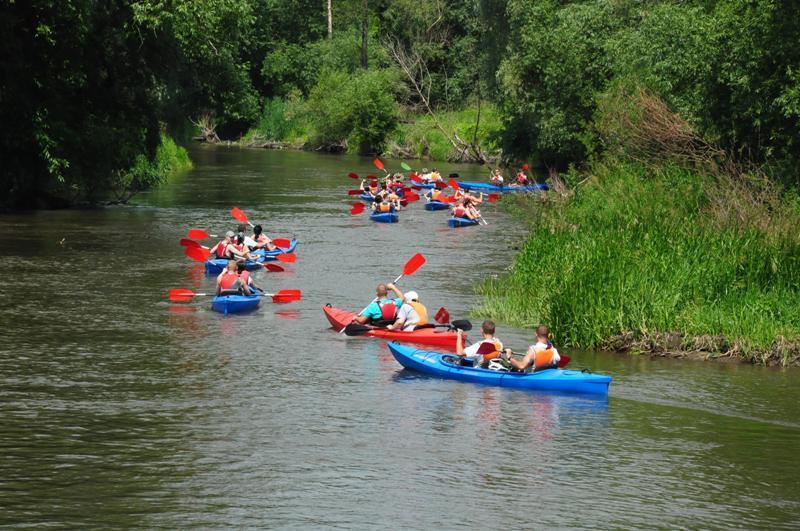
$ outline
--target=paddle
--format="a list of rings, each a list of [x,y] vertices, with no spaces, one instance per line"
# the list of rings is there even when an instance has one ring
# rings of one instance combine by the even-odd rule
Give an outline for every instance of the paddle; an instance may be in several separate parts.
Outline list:
[[[384,165],[380,159],[377,159],[377,158],[373,160],[373,164],[379,169],[387,173],[388,174],[389,172],[385,169]]]
[[[526,163],[524,163],[521,168],[524,171],[528,171],[529,167],[530,166]]]
[[[440,308],[435,315],[434,319],[441,324],[445,324],[449,323],[450,319],[449,313],[447,311],[444,307],[440,307]]]
[[[275,256],[277,260],[286,263],[295,263],[297,260],[297,256],[295,255],[296,254],[283,252]]]
[[[365,190],[357,189],[353,189],[348,191],[348,195],[360,195],[366,192],[363,191]]]
[[[349,213],[352,215],[357,215],[362,213],[365,209],[365,205],[362,203],[353,203]]]
[[[208,248],[204,246],[203,246],[197,242],[191,239],[185,238],[181,238],[180,241],[180,245],[184,247],[189,247]]]
[[[488,202],[493,203],[493,202],[497,202],[501,197],[501,195],[497,193],[490,193],[488,196]]]
[[[418,177],[416,173],[411,173],[410,176],[409,175],[411,181],[418,184],[422,184],[423,180],[419,177]]]
[[[211,255],[211,250],[200,247],[187,247],[184,252],[184,254],[193,260],[200,262],[204,262],[208,260]]]
[[[350,172],[346,175],[349,177],[353,179],[359,179],[359,175],[353,172]]]
[[[405,193],[404,198],[406,200],[409,202],[414,202],[420,200],[420,196],[414,192],[410,191]]]
[[[408,260],[404,266],[403,271],[393,282],[395,284],[404,276],[409,276],[416,272],[425,262],[425,257],[421,253],[417,253]],[[370,306],[368,305],[355,315],[359,315],[367,309]],[[346,326],[339,331],[340,334],[345,332]],[[377,298],[369,303],[375,302]]]
[[[460,188],[457,182],[454,178],[450,178],[449,181],[449,186],[456,190],[459,190]]]
[[[252,293],[255,295],[272,298],[273,302],[280,303],[285,303],[302,300],[302,290],[286,289],[273,294],[267,293]],[[216,295],[213,293],[197,293],[188,289],[178,288],[169,290],[169,300],[175,302],[190,302],[194,297]]]
[[[411,167],[407,164],[405,162],[401,162],[400,165],[403,170],[407,171],[411,171]]]
[[[346,336],[358,336],[363,335],[372,330],[382,330],[382,328],[354,323],[349,323],[343,330]],[[431,324],[427,325],[422,325],[416,329],[449,327],[450,329],[459,328],[465,331],[469,331],[473,328],[471,322],[464,320],[457,320],[449,324],[443,324],[435,325]],[[401,332],[401,330],[397,330],[397,332]]]
[[[252,228],[254,226],[248,219],[246,214],[242,210],[237,207],[231,208],[231,215],[238,221],[249,224]]]
[[[276,264],[270,263],[262,263],[258,265],[260,265],[266,269],[271,272],[285,272],[285,268],[282,267]]]
[[[219,236],[211,234],[204,230],[191,228],[188,232],[188,238],[198,240],[206,239],[210,237],[214,237],[215,238]]]

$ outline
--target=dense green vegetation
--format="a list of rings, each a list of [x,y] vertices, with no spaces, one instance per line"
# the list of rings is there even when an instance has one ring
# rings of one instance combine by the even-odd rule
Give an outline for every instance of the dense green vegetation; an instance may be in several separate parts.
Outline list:
[[[557,1],[553,0],[332,0],[331,35],[327,30],[327,5],[317,0],[199,0],[193,1],[113,0],[100,4],[87,0],[33,0],[0,4],[0,36],[6,44],[0,52],[0,154],[3,160],[4,205],[31,205],[38,196],[96,200],[116,185],[119,175],[132,171],[140,154],[153,162],[162,129],[185,138],[189,121],[195,122],[206,139],[263,138],[366,153],[381,152],[483,161],[488,157],[537,161],[562,169],[603,155],[605,148],[592,125],[599,97],[620,82],[637,82],[653,92],[691,124],[704,139],[726,151],[767,166],[771,175],[793,185],[797,180],[800,103],[800,19],[791,3],[768,0],[698,0],[685,2],[628,0]],[[461,118],[478,116],[478,107],[487,123],[474,125]]]

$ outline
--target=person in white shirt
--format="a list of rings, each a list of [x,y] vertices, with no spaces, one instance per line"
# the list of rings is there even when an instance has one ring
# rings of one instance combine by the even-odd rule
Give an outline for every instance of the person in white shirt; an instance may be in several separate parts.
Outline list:
[[[486,364],[491,360],[500,357],[503,347],[502,342],[494,336],[495,330],[495,323],[490,320],[486,320],[482,323],[481,330],[483,335],[483,339],[465,348],[463,344],[463,330],[457,329],[456,352],[457,356],[473,361],[473,366],[478,367]]]
[[[560,360],[560,356],[557,350],[550,341],[550,332],[548,327],[544,325],[539,325],[536,330],[536,343],[530,346],[527,352],[521,361],[518,361],[511,356],[511,349],[506,349],[509,361],[513,368],[522,371],[534,371],[546,368],[556,368]]]
[[[403,295],[404,302],[398,312],[395,322],[386,329],[401,329],[404,331],[413,331],[417,326],[428,324],[428,317],[426,307],[420,303],[418,294],[414,291],[409,291]]]

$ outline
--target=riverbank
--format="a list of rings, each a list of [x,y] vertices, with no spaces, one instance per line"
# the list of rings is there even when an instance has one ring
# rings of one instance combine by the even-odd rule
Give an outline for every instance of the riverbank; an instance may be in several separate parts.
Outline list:
[[[502,121],[499,113],[494,105],[483,103],[456,110],[438,112],[433,115],[416,113],[409,109],[402,110],[397,117],[397,124],[389,129],[382,143],[383,147],[379,155],[396,158],[449,162],[474,162],[471,158],[474,154],[468,147],[473,144],[490,159],[495,160],[501,156],[499,141],[502,131]],[[308,111],[308,103],[302,100],[284,100],[277,98],[266,101],[259,122],[237,141],[227,142],[229,144],[268,149],[287,149],[344,153],[359,153],[359,143],[352,138],[345,137],[334,141],[325,141],[319,133],[318,117]]]
[[[800,242],[794,228],[800,225],[800,203],[795,195],[781,193],[766,182],[738,183],[728,179],[704,177],[677,167],[668,167],[657,173],[635,164],[597,164],[588,175],[566,177],[573,184],[542,198],[508,197],[503,203],[531,228],[527,240],[508,271],[477,286],[483,301],[475,313],[517,326],[532,327],[541,322],[551,325],[558,345],[663,356],[737,360],[764,365],[800,365],[800,307],[797,303],[797,280],[800,270]]]

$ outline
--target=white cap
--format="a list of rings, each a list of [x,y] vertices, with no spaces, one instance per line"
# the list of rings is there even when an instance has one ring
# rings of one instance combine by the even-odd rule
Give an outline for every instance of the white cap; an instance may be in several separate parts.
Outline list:
[[[414,301],[419,299],[417,292],[413,291],[409,291],[404,294],[404,297],[406,301]]]
[[[227,231],[226,233],[226,237],[234,237],[235,235],[233,231]]]

